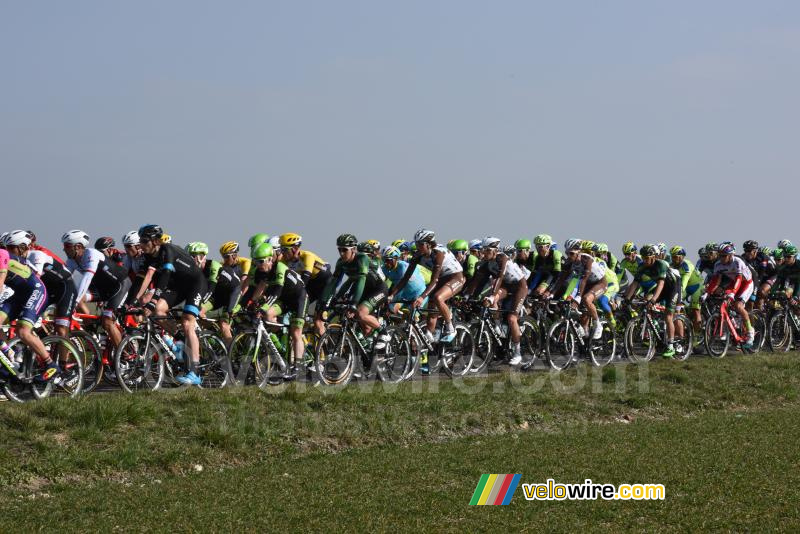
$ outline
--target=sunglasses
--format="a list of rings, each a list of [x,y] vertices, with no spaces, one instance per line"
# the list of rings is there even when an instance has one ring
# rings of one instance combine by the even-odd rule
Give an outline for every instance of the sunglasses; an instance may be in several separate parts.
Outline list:
[[[339,253],[343,253],[348,252],[354,248],[355,247],[338,247],[338,251]]]
[[[269,260],[265,259],[257,259],[255,260],[252,261],[257,265],[261,265],[264,264]]]
[[[235,253],[223,254],[223,258],[227,259],[230,258],[238,256],[238,252],[233,252]]]

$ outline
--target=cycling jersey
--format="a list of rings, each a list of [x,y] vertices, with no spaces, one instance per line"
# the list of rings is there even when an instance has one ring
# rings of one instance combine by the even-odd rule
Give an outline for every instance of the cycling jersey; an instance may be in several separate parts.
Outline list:
[[[440,267],[439,276],[443,277],[458,273],[463,271],[462,266],[451,252],[443,245],[437,245],[433,250],[429,256],[416,255],[412,260],[413,264],[415,259],[418,263],[431,270],[432,273],[436,272],[436,262],[438,253],[444,254]]]
[[[21,258],[11,255],[4,249],[0,249],[0,274],[6,273],[4,285],[13,290],[13,294],[0,304],[0,318],[4,322],[6,317],[34,325],[44,310],[47,300],[47,293],[44,285],[32,269]]]
[[[781,287],[785,284],[789,285],[794,298],[800,297],[800,261],[795,260],[792,264],[784,263],[777,267],[776,276],[776,287]]]
[[[526,268],[521,266],[514,261],[510,261],[508,257],[502,253],[498,253],[494,259],[481,261],[478,265],[475,275],[471,281],[466,291],[470,294],[480,295],[484,286],[491,280],[496,281],[491,290],[493,294],[499,287],[498,282],[510,290],[512,286],[529,277],[531,272]],[[502,274],[502,279],[498,279]]]
[[[635,278],[639,268],[642,264],[642,260],[640,256],[636,255],[634,260],[631,260],[626,257],[619,261],[617,265],[616,272],[618,280],[622,281],[625,277],[626,270],[631,276]]]
[[[590,268],[587,279],[589,283],[597,282],[605,277],[606,265],[601,261],[597,261],[589,254],[581,253],[576,261],[568,261],[568,266],[571,276],[578,279],[582,279],[586,273],[586,269]]]
[[[6,249],[0,249],[0,273],[6,273],[5,285],[11,288],[15,294],[20,293],[24,293],[37,287],[37,285],[41,285],[41,281],[31,267],[27,266],[25,261],[18,257],[10,254]]]
[[[267,285],[264,295],[268,307],[277,304],[277,314],[287,310],[293,313],[293,325],[302,326],[304,322],[307,305],[307,299],[305,287],[299,274],[281,262],[275,262],[269,272],[256,269],[255,278],[256,285],[263,283]]]
[[[306,280],[317,277],[320,272],[329,270],[329,264],[323,260],[317,255],[310,251],[306,250],[300,250],[298,260],[285,262],[289,267],[299,274]]]
[[[214,260],[207,260],[203,269],[201,270],[207,282],[207,290],[205,300],[212,303],[212,310],[223,307],[229,312],[233,311],[239,299],[241,284],[241,272],[239,264],[232,266],[226,266]]]
[[[678,266],[672,265],[673,269],[677,270],[679,276],[681,281],[681,289],[683,295],[690,295],[702,287],[703,283],[702,277],[690,260],[684,259]]]
[[[477,257],[469,253],[462,264],[462,267],[466,277],[471,278],[475,273],[476,268],[480,261]]]
[[[640,266],[634,279],[641,284],[645,281],[651,281],[649,288],[642,286],[646,292],[656,287],[658,281],[663,280],[664,284],[659,297],[659,301],[663,302],[668,312],[674,312],[681,299],[681,289],[680,278],[676,271],[670,268],[669,264],[665,261],[656,259],[652,265],[648,266],[644,263]]]
[[[199,309],[206,291],[206,284],[204,276],[191,256],[182,248],[172,244],[161,244],[155,255],[147,255],[145,261],[147,268],[156,272],[154,299],[157,300],[163,298],[170,307],[180,302],[186,302],[183,311],[199,317]]]
[[[402,301],[412,301],[419,297],[427,286],[418,265],[405,287],[393,298],[393,302]],[[394,284],[400,281],[409,267],[409,263],[399,259],[395,269],[391,270],[384,264],[382,267],[382,271],[388,280]]]
[[[28,265],[32,267],[39,276],[47,291],[49,304],[55,304],[55,322],[61,326],[69,326],[69,319],[76,308],[77,289],[71,274],[66,267],[42,251],[36,250],[30,250],[25,258]]]
[[[77,301],[80,302],[89,290],[98,300],[105,301],[119,292],[124,280],[128,278],[125,270],[99,251],[93,248],[86,248],[79,259],[68,259],[66,266],[70,271],[78,271],[82,276],[77,292]]]
[[[326,305],[334,294],[335,289],[338,296],[342,298],[347,296],[352,304],[356,305],[367,299],[366,297],[381,291],[386,292],[386,286],[377,274],[371,270],[371,261],[367,255],[359,252],[352,261],[346,262],[340,259],[336,263],[333,275],[323,291],[321,301]],[[346,283],[343,277],[347,277]],[[408,277],[412,274],[407,272]]]
[[[550,253],[545,256],[540,254],[536,255],[532,270],[533,274],[529,279],[529,288],[541,287],[545,288],[552,285],[558,279],[561,274],[563,260],[562,251],[550,249]]]
[[[122,266],[127,272],[129,277],[134,278],[137,276],[144,276],[146,269],[146,263],[144,254],[140,254],[135,257],[126,254],[122,261]]]

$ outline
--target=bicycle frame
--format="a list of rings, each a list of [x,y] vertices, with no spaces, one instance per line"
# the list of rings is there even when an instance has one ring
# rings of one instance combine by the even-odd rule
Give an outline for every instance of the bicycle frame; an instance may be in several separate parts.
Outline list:
[[[723,324],[726,324],[730,333],[735,341],[740,344],[746,341],[747,337],[740,336],[735,324],[728,311],[729,301],[727,300],[720,305],[720,313],[722,320],[719,326],[719,331],[714,334],[722,337]]]

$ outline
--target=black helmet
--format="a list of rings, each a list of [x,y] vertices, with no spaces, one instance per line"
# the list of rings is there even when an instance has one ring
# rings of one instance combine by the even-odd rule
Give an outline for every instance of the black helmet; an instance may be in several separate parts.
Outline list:
[[[372,244],[370,242],[367,241],[358,243],[357,247],[357,251],[360,252],[369,254],[374,252],[374,248]]]
[[[336,242],[337,247],[353,247],[358,245],[357,238],[352,234],[343,234],[338,236]]]
[[[647,257],[654,256],[657,254],[657,250],[655,246],[650,244],[646,245],[645,245],[640,249],[640,253],[642,257]]]
[[[115,246],[115,240],[111,237],[102,237],[97,239],[94,245],[94,248],[101,251],[111,248]]]
[[[139,228],[138,233],[141,240],[159,241],[164,233],[162,228],[158,225],[151,224],[147,224]]]
[[[743,243],[743,249],[746,251],[754,250],[759,248],[759,244],[757,241],[753,240],[748,240]]]

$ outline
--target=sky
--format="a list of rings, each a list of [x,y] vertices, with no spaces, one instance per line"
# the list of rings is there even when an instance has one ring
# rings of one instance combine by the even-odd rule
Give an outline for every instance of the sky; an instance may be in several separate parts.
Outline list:
[[[201,239],[215,248],[230,238],[244,243],[252,233],[300,232],[306,247],[334,261],[336,235],[346,232],[385,243],[428,227],[442,240],[495,235],[506,241],[548,232],[560,243],[571,236],[608,242],[614,252],[626,241],[679,243],[692,252],[707,241],[756,239],[768,245],[797,235],[798,162],[797,135],[800,122],[800,3],[792,1],[567,2],[436,0],[377,1],[45,1],[27,2],[0,0],[0,183],[3,201],[0,229],[33,228],[42,243],[60,250],[59,235],[72,228],[117,238],[145,223],[160,223],[180,244]]]

